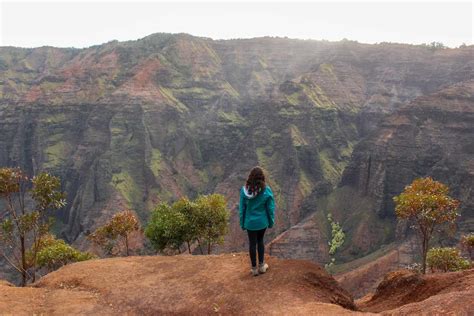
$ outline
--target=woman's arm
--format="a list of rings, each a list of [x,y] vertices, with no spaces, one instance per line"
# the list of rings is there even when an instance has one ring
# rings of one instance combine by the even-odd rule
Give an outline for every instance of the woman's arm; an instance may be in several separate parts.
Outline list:
[[[244,231],[245,229],[245,221],[246,209],[246,205],[242,190],[241,189],[240,194],[239,210],[240,220],[240,226]]]
[[[266,202],[266,208],[269,224],[268,228],[272,228],[274,224],[275,212],[275,203],[273,195],[274,194],[270,191],[271,195],[270,193],[269,197]]]

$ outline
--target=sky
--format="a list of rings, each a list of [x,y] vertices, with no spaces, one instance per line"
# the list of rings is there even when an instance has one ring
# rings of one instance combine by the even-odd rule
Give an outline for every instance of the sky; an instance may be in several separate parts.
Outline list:
[[[101,2],[81,1],[22,1],[0,0],[0,46],[36,47],[41,46],[74,47],[82,48],[115,40],[135,40],[157,32],[184,33],[217,39],[247,38],[269,36],[336,41],[345,38],[365,43],[392,42],[420,44],[420,43],[441,42],[450,47],[456,47],[464,43],[468,45],[473,44],[473,2],[433,2],[429,1],[413,2],[399,2],[381,1],[373,2],[347,1],[316,2],[308,1],[277,2],[269,1],[255,2],[245,1],[235,2],[222,0],[218,2],[184,1],[176,0],[172,2],[143,1],[105,1]]]

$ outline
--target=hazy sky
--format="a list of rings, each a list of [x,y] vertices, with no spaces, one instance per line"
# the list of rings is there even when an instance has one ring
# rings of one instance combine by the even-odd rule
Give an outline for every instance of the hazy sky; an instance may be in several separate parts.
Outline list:
[[[228,1],[212,2],[184,2],[180,1],[166,2],[118,2],[114,1],[98,2],[80,2],[74,1],[50,2],[38,1],[28,2],[0,0],[0,45],[31,47],[47,45],[63,47],[85,47],[110,41],[116,39],[121,41],[137,39],[158,32],[185,33],[217,39],[242,38],[265,36],[286,36],[291,38],[339,40],[345,38],[367,43],[387,41],[394,42],[417,43],[437,41],[453,47],[463,43],[472,44],[473,32],[472,28],[473,8],[472,2],[384,2],[269,2],[232,2]]]

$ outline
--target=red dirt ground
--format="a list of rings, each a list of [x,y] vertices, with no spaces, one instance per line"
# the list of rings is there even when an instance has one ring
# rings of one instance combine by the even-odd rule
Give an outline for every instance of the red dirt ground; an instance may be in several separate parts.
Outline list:
[[[27,315],[35,314],[56,315],[158,315],[180,314],[193,315],[335,315],[378,313],[389,315],[472,315],[474,308],[474,269],[461,272],[431,274],[424,276],[405,270],[388,273],[372,295],[368,295],[357,302],[357,307],[361,312],[352,311],[355,306],[349,293],[340,287],[337,282],[320,267],[308,261],[279,259],[270,257],[268,261],[270,268],[266,274],[255,277],[250,276],[247,254],[226,254],[224,255],[198,256],[183,255],[116,258],[95,260],[69,265],[44,277],[33,286],[18,288],[0,280],[0,314]]]
[[[374,294],[370,294],[363,298],[357,301],[360,310],[368,312],[383,312],[383,314],[394,315],[422,314],[427,315],[474,315],[474,269],[459,272],[441,273],[422,275],[406,270],[397,271],[387,274],[377,288]]]
[[[163,256],[135,257],[92,260],[67,266],[42,278],[34,287],[18,288],[0,284],[0,314],[44,314],[53,315],[78,314],[163,314],[190,314],[194,315],[211,314],[243,314],[247,315],[262,314],[309,315],[346,314],[352,312],[339,305],[354,309],[352,298],[349,293],[339,287],[336,281],[320,267],[307,261],[268,258],[270,268],[266,274],[255,277],[250,275],[248,256],[243,254],[227,254],[206,256]]]

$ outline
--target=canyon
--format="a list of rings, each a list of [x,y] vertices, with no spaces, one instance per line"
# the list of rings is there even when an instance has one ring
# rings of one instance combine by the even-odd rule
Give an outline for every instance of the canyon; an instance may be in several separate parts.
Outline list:
[[[331,230],[325,216],[330,212],[346,232],[346,241],[336,257],[339,264],[372,254],[382,248],[408,239],[411,233],[406,224],[396,221],[392,198],[416,177],[430,176],[449,185],[452,195],[461,201],[457,235],[449,242],[453,243],[460,233],[474,230],[474,116],[473,47],[447,48],[390,43],[366,44],[345,40],[336,42],[264,37],[252,39],[215,40],[182,34],[157,33],[135,41],[111,42],[82,49],[45,47],[31,49],[0,46],[0,166],[20,166],[31,175],[47,171],[61,178],[67,197],[67,206],[56,213],[55,233],[81,248],[87,247],[86,235],[123,208],[132,208],[144,224],[157,202],[217,192],[226,195],[231,213],[230,230],[218,253],[245,250],[246,236],[238,225],[238,192],[252,166],[260,165],[266,170],[277,204],[276,226],[266,236],[271,255],[285,258],[307,259],[320,263],[329,262],[328,245]]]

